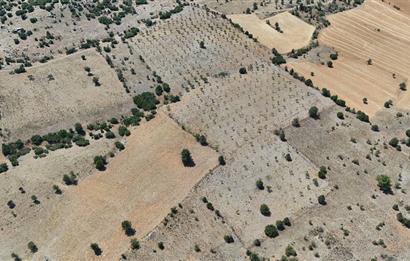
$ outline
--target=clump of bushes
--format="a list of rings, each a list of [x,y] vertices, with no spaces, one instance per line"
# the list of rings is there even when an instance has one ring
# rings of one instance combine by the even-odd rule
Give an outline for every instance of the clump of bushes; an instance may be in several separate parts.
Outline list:
[[[156,108],[156,106],[159,102],[156,98],[154,94],[150,92],[144,92],[138,95],[133,98],[134,102],[137,106],[139,108],[145,110],[143,111],[148,111],[155,110]]]
[[[99,156],[95,156],[94,161],[94,162],[96,169],[101,170],[99,171],[104,171],[106,168],[107,162],[105,158],[106,157],[104,157],[100,155]]]
[[[191,155],[190,151],[187,149],[183,149],[181,152],[181,158],[182,162],[185,167],[191,167],[195,166],[195,164]]]

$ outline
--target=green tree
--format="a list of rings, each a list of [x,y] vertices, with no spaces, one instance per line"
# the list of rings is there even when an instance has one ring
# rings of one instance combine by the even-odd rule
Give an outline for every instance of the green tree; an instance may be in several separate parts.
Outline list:
[[[192,158],[190,151],[187,149],[183,149],[181,152],[181,158],[182,162],[185,167],[193,167],[195,164]]]
[[[38,250],[38,248],[33,241],[30,241],[27,246],[28,246],[28,248],[32,253],[36,253]]]
[[[266,226],[264,231],[266,236],[271,237],[269,238],[274,238],[278,236],[279,234],[278,230],[277,229],[274,225],[271,224]]]
[[[376,179],[378,183],[378,187],[384,192],[386,193],[390,193],[391,191],[391,182],[390,177],[389,177],[385,175],[378,175]]]
[[[265,204],[262,204],[260,207],[260,213],[265,216],[270,216],[271,214],[269,207]]]
[[[96,256],[100,256],[102,254],[102,250],[101,249],[97,243],[92,243],[90,246],[91,248],[94,252]]]
[[[318,111],[319,113],[319,111],[317,107],[316,106],[312,106],[309,110],[309,116],[314,119],[318,119],[319,117]]]

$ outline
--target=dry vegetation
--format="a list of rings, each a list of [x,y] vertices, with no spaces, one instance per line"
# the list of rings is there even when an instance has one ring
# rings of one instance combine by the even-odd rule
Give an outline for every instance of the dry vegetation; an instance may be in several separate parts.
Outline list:
[[[247,31],[262,44],[271,49],[274,48],[281,53],[288,53],[293,50],[299,49],[308,46],[315,28],[314,26],[308,24],[287,12],[284,12],[263,20],[258,18],[256,14],[241,14],[228,16],[234,23],[238,23],[243,29]]]
[[[399,1],[368,0],[361,6],[361,0],[272,0],[238,1],[234,0],[162,1],[58,1],[41,0],[16,2],[5,0],[0,3],[0,123],[3,154],[0,158],[0,260],[275,260],[286,261],[309,260],[410,260],[410,202],[407,194],[410,187],[410,114],[408,89],[410,21],[406,3]]]

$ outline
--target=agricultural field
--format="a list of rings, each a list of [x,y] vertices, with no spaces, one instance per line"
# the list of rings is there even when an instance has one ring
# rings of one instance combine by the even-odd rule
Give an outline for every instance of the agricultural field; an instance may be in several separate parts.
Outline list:
[[[403,13],[377,0],[369,0],[359,7],[355,9],[334,15],[328,16],[331,26],[323,30],[318,39],[321,45],[331,47],[338,56],[337,61],[327,57],[319,57],[320,63],[317,56],[311,59],[291,61],[288,66],[313,81],[318,87],[325,88],[345,99],[348,105],[366,112],[370,115],[373,115],[385,106],[385,102],[390,101],[400,109],[409,110],[409,93],[405,91],[410,75],[410,54],[408,50],[410,35],[410,16]],[[333,66],[328,66],[330,61]]]
[[[107,118],[107,114],[113,116],[118,116],[130,110],[133,106],[132,101],[125,91],[113,70],[108,66],[103,57],[93,50],[85,50],[61,59],[57,59],[45,64],[37,64],[31,68],[27,68],[25,73],[10,74],[9,70],[0,72],[0,92],[1,100],[0,104],[2,133],[7,140],[22,139],[27,139],[36,134],[44,135],[50,132],[71,127],[77,122],[88,123]]]
[[[232,15],[228,16],[233,22],[239,24],[243,29],[247,31],[262,44],[271,49],[274,48],[280,53],[286,53],[308,46],[315,28],[315,27],[306,23],[288,12],[283,12],[272,17],[263,20],[258,18],[257,14],[246,14]]]
[[[0,260],[121,260],[199,260],[302,261],[410,260],[410,116],[409,75],[410,18],[406,1],[394,0],[192,0],[80,1],[68,0],[18,1],[2,0],[0,8]]]

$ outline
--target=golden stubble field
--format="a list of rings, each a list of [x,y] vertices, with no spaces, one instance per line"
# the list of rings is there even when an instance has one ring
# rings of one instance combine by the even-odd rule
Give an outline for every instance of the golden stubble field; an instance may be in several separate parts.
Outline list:
[[[333,93],[338,95],[346,101],[348,105],[364,111],[372,116],[384,107],[384,102],[391,100],[399,109],[410,110],[410,95],[408,91],[400,91],[399,84],[403,82],[407,84],[410,76],[410,17],[388,5],[377,0],[369,0],[356,9],[328,16],[331,26],[323,30],[319,36],[320,44],[335,49],[339,54],[339,59],[333,62],[333,69],[328,68],[326,64],[313,63],[307,60],[300,60],[288,63],[288,67],[294,68],[296,72],[300,73],[307,78],[311,78],[314,84],[321,88],[327,88]],[[367,98],[369,104],[364,104],[363,98]],[[371,58],[371,66],[367,63]],[[312,71],[315,76],[310,76]]]
[[[160,111],[156,118],[135,129],[127,140],[126,149],[110,161],[106,171],[102,172],[96,171],[90,176],[81,181],[78,186],[69,187],[64,186],[63,198],[51,207],[44,209],[47,213],[38,225],[31,228],[33,237],[29,239],[35,242],[40,250],[34,255],[29,254],[28,259],[41,260],[45,256],[58,260],[115,260],[130,247],[130,237],[126,236],[121,227],[121,221],[129,220],[136,231],[135,237],[141,239],[157,226],[170,211],[170,209],[183,200],[194,185],[211,170],[218,165],[218,154],[209,147],[202,147],[190,134],[185,132],[173,121]],[[196,165],[193,167],[183,167],[180,154],[183,148],[189,148]],[[97,242],[103,251],[102,256],[96,257],[90,247],[93,242]],[[18,242],[16,252],[24,253],[27,243]]]
[[[281,13],[266,19],[261,19],[255,14],[236,14],[227,16],[235,23],[238,23],[244,30],[250,32],[260,43],[269,48],[276,48],[281,53],[287,53],[295,49],[295,50],[309,45],[313,33],[315,29],[315,27],[307,23],[287,12],[283,12]],[[274,27],[277,22],[283,33],[277,31]]]

